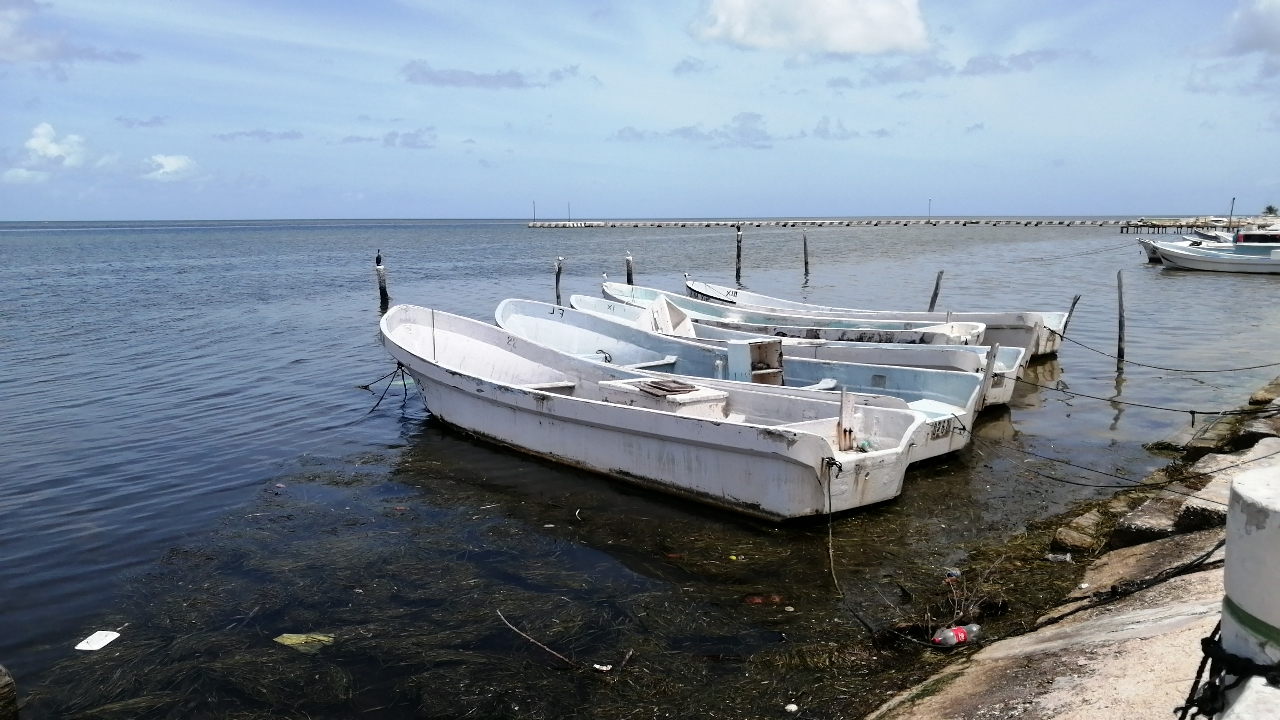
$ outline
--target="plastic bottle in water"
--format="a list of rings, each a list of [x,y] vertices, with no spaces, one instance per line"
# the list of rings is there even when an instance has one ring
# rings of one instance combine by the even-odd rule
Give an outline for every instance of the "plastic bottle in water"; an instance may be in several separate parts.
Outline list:
[[[976,623],[957,627],[940,629],[933,635],[932,643],[943,646],[953,646],[976,640],[980,636],[981,626]]]

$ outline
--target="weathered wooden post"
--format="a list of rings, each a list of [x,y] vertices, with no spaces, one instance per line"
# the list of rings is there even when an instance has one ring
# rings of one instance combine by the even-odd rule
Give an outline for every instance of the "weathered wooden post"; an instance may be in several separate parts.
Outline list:
[[[387,288],[387,284],[386,271],[382,263],[382,257],[379,249],[378,253],[375,258],[375,271],[379,289],[381,310],[385,313],[389,307],[390,299]]]
[[[4,667],[0,665],[0,720],[18,720],[18,702],[16,685],[12,677]]]
[[[555,295],[556,305],[558,306],[562,305],[561,296],[561,278],[563,258],[558,256],[554,267],[555,271]]]
[[[803,251],[804,275],[808,277],[810,273],[809,266],[809,256],[807,242],[807,234],[802,233]]]
[[[1124,297],[1122,271],[1117,271],[1118,314],[1118,328],[1117,351],[1116,355],[1118,366],[1122,366],[1125,356],[1125,322]]]
[[[735,281],[739,283],[741,279],[742,259],[742,226],[740,222],[736,225],[736,253],[735,276]]]
[[[625,257],[626,279],[628,285],[634,285],[633,266],[633,258],[629,251]]]
[[[1073,316],[1075,308],[1082,296],[1083,295],[1078,294],[1074,296],[1069,308],[1069,310],[1065,319],[1061,335],[1065,337],[1069,324]]]
[[[935,283],[928,310],[928,312],[933,312],[935,309],[937,301],[939,296],[942,279],[945,271],[939,271],[936,278]]]

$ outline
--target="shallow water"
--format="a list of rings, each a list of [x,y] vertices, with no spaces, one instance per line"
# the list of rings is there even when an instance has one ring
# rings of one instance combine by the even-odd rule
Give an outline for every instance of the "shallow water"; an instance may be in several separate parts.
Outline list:
[[[426,589],[412,602],[387,597],[377,609],[446,606],[472,583],[531,621],[552,623],[551,599],[566,596],[581,633],[547,633],[595,660],[658,637],[670,657],[763,657],[778,645],[778,620],[744,614],[741,598],[775,592],[836,623],[825,568],[825,527],[772,528],[521,458],[434,427],[415,396],[404,402],[397,385],[373,414],[374,394],[355,388],[391,370],[376,337],[377,299],[370,259],[381,248],[394,298],[488,320],[496,303],[509,295],[552,300],[552,261],[565,256],[564,294],[596,294],[601,271],[620,280],[627,250],[636,257],[638,283],[679,290],[682,274],[732,285],[733,231],[723,228],[529,230],[517,222],[383,222],[0,224],[0,422],[5,429],[0,454],[0,659],[25,688],[49,676],[65,686],[68,675],[44,673],[90,631],[129,622],[137,634],[164,643],[173,612],[156,607],[184,595],[153,577],[198,577],[207,567],[226,589],[192,624],[222,630],[222,620],[268,645],[273,633],[362,624],[321,587],[327,572],[351,574],[341,598],[405,557]],[[939,308],[1065,310],[1073,294],[1083,294],[1069,334],[1088,346],[1115,351],[1116,270],[1124,270],[1130,360],[1178,368],[1233,367],[1280,361],[1280,278],[1167,271],[1147,264],[1132,237],[1101,228],[913,227],[807,229],[813,275],[802,277],[799,228],[746,228],[743,284],[756,291],[841,306],[924,309],[938,269],[946,270]],[[1188,421],[1185,414],[1127,407],[1023,385],[1010,409],[985,412],[976,449],[912,471],[899,501],[840,519],[833,529],[841,582],[862,614],[888,622],[895,612],[883,592],[891,576],[910,586],[982,543],[1000,543],[1031,522],[1108,492],[1027,475],[1023,467],[1084,483],[1121,484],[1114,478],[1061,470],[1010,447],[1063,458],[1135,480],[1163,462],[1140,447]],[[1128,366],[1119,387],[1126,401],[1201,410],[1235,406],[1278,369],[1195,375]],[[1114,361],[1068,342],[1057,360],[1037,363],[1028,379],[1107,398],[1118,390]],[[539,663],[485,608],[469,620],[485,632],[434,644]],[[720,625],[703,633],[687,622],[645,626],[628,602],[689,596],[685,614]],[[333,656],[361,688],[384,649]],[[416,667],[402,684],[373,694],[397,697],[446,682]],[[602,702],[589,680],[567,682],[541,664],[577,703]],[[277,597],[273,617],[244,616],[263,592]],[[454,665],[482,673],[493,669],[468,655]],[[480,701],[464,693],[455,698],[458,717]],[[669,698],[706,697],[697,682]],[[731,696],[751,695],[734,670]],[[291,519],[259,528],[277,510]],[[375,538],[368,524],[395,527]],[[307,592],[326,599],[308,606]]]

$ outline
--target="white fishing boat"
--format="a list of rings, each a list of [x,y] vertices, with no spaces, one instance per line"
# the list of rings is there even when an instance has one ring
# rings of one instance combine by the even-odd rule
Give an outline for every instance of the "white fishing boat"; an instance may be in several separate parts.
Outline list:
[[[1270,250],[1264,254],[1251,247],[1248,252],[1237,248],[1231,251],[1213,250],[1187,246],[1178,246],[1157,242],[1155,248],[1165,266],[1178,269],[1238,273],[1271,274],[1280,274],[1280,248]]]
[[[1197,247],[1202,249],[1231,251],[1235,240],[1235,236],[1226,232],[1194,230],[1192,235],[1184,235],[1180,241],[1173,241],[1157,240],[1153,238],[1139,238],[1138,243],[1146,254],[1148,262],[1155,263],[1162,262],[1155,246],[1157,242],[1176,247]]]
[[[847,394],[836,400],[763,393],[744,387],[723,388],[657,378],[632,370],[573,357],[486,324],[424,307],[399,304],[380,319],[380,339],[386,349],[418,383],[430,413],[437,419],[486,439],[543,458],[763,518],[782,519],[837,512],[891,499],[901,492],[909,441],[926,419],[914,411],[865,405],[863,397]]]
[[[990,378],[990,372],[970,373],[904,367],[835,362],[782,356],[782,339],[763,337],[732,341],[723,347],[710,346],[621,324],[593,314],[539,302],[509,299],[500,304],[494,314],[499,327],[523,338],[576,357],[648,372],[693,377],[697,383],[706,380],[728,380],[789,389],[793,388],[837,394],[844,392],[897,398],[930,420],[913,440],[910,461],[935,457],[964,447]]]
[[[880,343],[863,343],[801,339],[781,337],[783,357],[877,365],[887,365],[984,374],[994,351],[995,362],[982,405],[1006,404],[1011,399],[1015,385],[1025,366],[1027,353],[1021,348],[951,345],[923,345]],[[571,307],[633,328],[682,338],[703,344],[723,347],[734,341],[757,339],[765,336],[688,321],[682,310],[672,305],[660,311],[660,305],[668,304],[665,298],[646,309],[611,300],[579,295],[570,298]]]
[[[819,316],[762,312],[703,301],[655,289],[610,282],[604,282],[602,290],[604,297],[641,307],[648,307],[663,296],[695,322],[773,336],[843,341],[921,344],[946,344],[981,345],[986,327],[980,323],[962,322],[938,323],[884,320],[880,321],[851,320]]]
[[[866,310],[826,306],[794,301],[703,282],[686,280],[686,288],[689,296],[696,299],[762,311],[868,320],[897,320],[935,322],[973,322],[985,325],[984,341],[988,344],[998,344],[1004,347],[1023,347],[1032,355],[1043,355],[1057,352],[1061,343],[1061,337],[1069,321],[1069,313],[1019,312],[934,312]]]

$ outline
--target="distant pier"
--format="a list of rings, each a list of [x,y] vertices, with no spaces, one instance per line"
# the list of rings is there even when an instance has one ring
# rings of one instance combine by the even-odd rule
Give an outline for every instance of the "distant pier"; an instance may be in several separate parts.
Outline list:
[[[1050,226],[1073,227],[1118,227],[1121,233],[1148,234],[1187,233],[1196,230],[1231,230],[1280,222],[1280,218],[1272,216],[1231,218],[1209,217],[1174,218],[1141,218],[1134,220],[1107,219],[1041,220],[1022,218],[1016,219],[821,219],[729,220],[605,220],[583,221],[535,221],[527,223],[529,228],[542,229],[583,228],[686,228],[709,227],[796,227],[800,228],[823,227],[934,226],[958,226],[981,225],[996,227],[1033,227]]]
[[[536,221],[528,223],[529,228],[617,228],[706,227],[734,227],[741,225],[748,227],[839,227],[912,226],[916,225],[951,226],[985,225],[996,226],[1092,226],[1120,226],[1134,221],[1112,220],[1040,220],[1018,219],[810,219],[786,219],[780,220],[621,220],[595,221]]]

